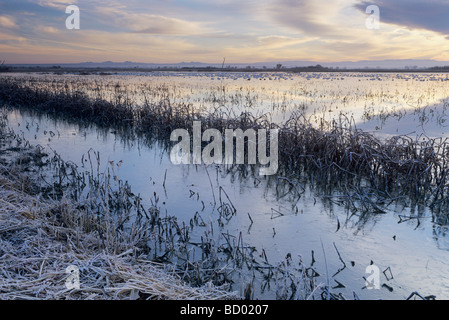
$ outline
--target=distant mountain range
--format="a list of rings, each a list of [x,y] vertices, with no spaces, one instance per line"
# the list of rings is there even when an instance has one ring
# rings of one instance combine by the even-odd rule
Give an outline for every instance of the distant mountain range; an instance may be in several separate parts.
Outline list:
[[[425,68],[449,66],[449,61],[424,60],[406,59],[398,60],[373,60],[351,61],[333,62],[325,63],[313,61],[288,61],[270,62],[248,63],[231,64],[227,63],[223,64],[219,63],[185,62],[171,64],[141,63],[129,61],[121,62],[114,62],[110,61],[100,62],[67,63],[63,64],[10,64],[7,66],[16,67],[45,67],[60,66],[66,68],[146,68],[150,69],[165,68],[204,68],[208,67],[219,68],[223,67],[240,68],[246,68],[249,66],[253,68],[275,68],[279,64],[286,68],[305,67],[321,65],[322,67],[348,69],[420,69]]]

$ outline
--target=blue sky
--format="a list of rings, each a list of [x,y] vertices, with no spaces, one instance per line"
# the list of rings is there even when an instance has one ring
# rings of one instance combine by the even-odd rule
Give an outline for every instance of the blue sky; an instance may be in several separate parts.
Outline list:
[[[381,0],[364,1],[360,0],[261,0],[257,1],[217,0],[131,0],[127,1],[85,0],[0,0],[0,60],[5,60],[9,63],[63,63],[93,61],[127,61],[165,63],[175,63],[183,61],[199,61],[209,63],[220,63],[225,56],[228,63],[250,63],[267,61],[310,60],[321,62],[393,59],[424,59],[449,60],[449,1]],[[80,30],[67,30],[64,22],[69,15],[64,12],[68,5],[77,5],[80,10]],[[378,5],[380,12],[380,29],[368,29],[365,22],[369,17],[365,10],[368,5]]]

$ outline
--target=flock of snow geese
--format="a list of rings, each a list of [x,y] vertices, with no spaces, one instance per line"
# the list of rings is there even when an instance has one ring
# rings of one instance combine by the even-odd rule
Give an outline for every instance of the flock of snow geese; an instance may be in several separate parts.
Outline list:
[[[389,79],[393,80],[416,81],[449,81],[449,76],[445,74],[425,73],[375,73],[353,72],[349,73],[329,72],[310,72],[292,73],[284,72],[280,73],[264,72],[170,72],[158,71],[156,72],[121,72],[120,75],[146,76],[153,77],[179,77],[187,79],[197,77],[203,77],[213,81],[234,80],[245,80],[249,81],[253,80],[266,81],[293,81],[302,78],[306,80],[319,80],[340,81],[349,78],[359,78],[360,81],[364,80],[375,81],[383,81]]]

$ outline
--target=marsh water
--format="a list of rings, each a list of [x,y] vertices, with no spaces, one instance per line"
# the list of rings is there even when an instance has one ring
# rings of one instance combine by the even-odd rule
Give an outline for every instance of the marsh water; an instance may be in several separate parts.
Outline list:
[[[428,208],[388,207],[385,214],[349,215],[345,207],[323,195],[312,185],[305,185],[302,195],[289,194],[281,196],[276,191],[276,178],[247,175],[217,165],[172,165],[169,156],[169,151],[156,141],[150,144],[139,139],[129,139],[112,130],[76,123],[15,109],[8,111],[8,123],[11,128],[33,144],[38,144],[61,155],[63,159],[81,165],[82,157],[92,150],[99,152],[103,170],[112,163],[121,163],[117,170],[120,178],[129,182],[134,192],[140,194],[145,204],[150,205],[156,192],[162,212],[188,222],[198,213],[204,221],[215,223],[219,218],[215,202],[220,188],[225,191],[236,210],[236,214],[217,225],[220,232],[243,236],[243,242],[256,248],[258,253],[264,252],[269,263],[275,265],[290,254],[294,260],[314,265],[319,275],[317,282],[325,284],[329,277],[332,292],[339,292],[351,299],[354,291],[360,299],[404,299],[417,290],[422,296],[434,295],[439,299],[449,299],[449,240],[446,226],[434,223]],[[113,99],[117,96],[117,83],[138,104],[145,100],[156,103],[163,99],[169,99],[171,103],[187,103],[204,112],[219,111],[226,115],[236,115],[249,110],[253,115],[264,116],[277,123],[286,122],[292,113],[300,111],[307,116],[312,124],[318,126],[322,120],[329,121],[342,115],[353,120],[357,127],[383,137],[401,134],[420,137],[449,137],[447,110],[449,103],[449,83],[446,74],[307,73],[298,74],[278,73],[208,73],[156,72],[152,73],[124,73],[103,76],[93,75],[5,74],[41,83],[55,80],[82,81],[86,91],[94,97],[96,82],[110,83],[111,92],[101,92],[102,98]],[[264,279],[257,274],[237,270],[241,282],[253,281],[257,290],[255,297],[261,299],[274,299],[276,289],[264,286]],[[380,289],[369,290],[365,287],[366,269],[372,263],[380,268]],[[237,281],[233,289],[240,290]]]

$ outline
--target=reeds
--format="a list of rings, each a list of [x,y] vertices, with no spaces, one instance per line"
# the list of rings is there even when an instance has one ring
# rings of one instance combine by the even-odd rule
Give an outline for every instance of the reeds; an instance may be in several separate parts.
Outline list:
[[[193,287],[182,281],[178,275],[161,264],[138,258],[134,248],[119,254],[115,254],[102,250],[97,233],[85,233],[81,227],[65,227],[63,223],[58,223],[53,215],[60,209],[61,203],[44,202],[10,188],[15,183],[0,176],[2,184],[0,188],[0,260],[1,266],[0,299],[68,299],[208,299],[237,299],[237,294],[208,283],[200,287]],[[64,285],[68,276],[65,269],[72,264],[80,269],[80,289],[69,289]],[[70,214],[74,214],[76,210],[70,208]]]
[[[300,196],[307,185],[324,199],[343,204],[353,213],[360,212],[362,221],[367,215],[383,213],[390,204],[400,202],[410,206],[430,206],[438,223],[447,224],[449,209],[448,154],[449,146],[446,140],[404,136],[382,139],[358,129],[352,120],[343,115],[331,122],[322,121],[318,126],[312,126],[310,119],[300,110],[282,124],[271,123],[269,115],[256,116],[247,111],[238,115],[221,108],[201,112],[187,104],[172,104],[167,98],[155,103],[145,100],[143,104],[133,104],[131,93],[117,84],[113,100],[103,98],[99,87],[97,98],[80,91],[70,89],[55,91],[55,87],[64,88],[64,84],[58,83],[53,86],[30,85],[13,78],[1,78],[0,83],[0,100],[7,105],[16,106],[70,120],[96,124],[101,127],[114,128],[122,134],[143,136],[150,142],[158,139],[168,148],[170,144],[168,138],[173,129],[191,127],[194,120],[201,121],[202,129],[213,128],[223,131],[227,129],[279,129],[279,176],[267,179],[275,183],[278,197],[289,195]],[[263,250],[259,260],[254,253],[256,249],[245,244],[242,236],[216,231],[198,215],[188,225],[169,215],[162,216],[157,203],[157,194],[151,208],[143,208],[139,196],[132,193],[130,186],[119,180],[114,171],[114,165],[104,172],[99,171],[100,156],[92,149],[87,155],[89,167],[81,171],[53,154],[50,164],[57,173],[57,181],[46,181],[47,188],[38,188],[45,196],[71,202],[49,215],[65,228],[97,235],[97,246],[114,257],[135,248],[145,257],[136,259],[137,251],[126,255],[127,259],[151,261],[171,265],[175,273],[185,281],[199,287],[212,283],[217,286],[231,283],[232,273],[239,268],[260,272],[268,285],[273,278],[277,281],[277,296],[284,299],[310,298],[319,293],[321,286],[316,284],[314,269],[287,261],[277,265],[270,264]],[[220,189],[217,199],[222,223],[233,217],[235,210],[224,190]],[[235,166],[228,168],[227,173],[245,176],[255,173],[250,166]],[[191,239],[191,232],[194,227],[203,228],[198,242]],[[84,214],[60,214],[73,206]],[[136,291],[124,291],[136,298]],[[123,291],[111,291],[118,297]],[[105,265],[109,258],[103,256]]]
[[[69,189],[69,185],[63,185],[62,180],[66,179],[66,172],[59,170],[68,166],[58,159],[58,177],[52,189],[63,189],[63,196],[58,199],[54,199],[55,192],[36,192],[41,182],[36,177],[36,172],[27,174],[23,171],[24,165],[10,161],[0,166],[0,299],[103,299],[237,299],[238,294],[229,290],[229,285],[216,286],[209,281],[200,286],[194,286],[182,280],[176,267],[155,262],[147,259],[151,228],[149,220],[139,221],[125,225],[125,217],[129,218],[129,201],[118,204],[121,199],[134,199],[130,194],[118,194],[130,190],[120,185],[113,191],[109,180],[102,184],[102,180],[90,175],[90,191],[97,195],[94,202],[88,201],[89,195],[78,193],[79,201],[75,201],[64,192]],[[66,272],[67,266],[76,266],[80,271],[80,289],[68,288],[65,284],[69,276]],[[15,149],[16,154],[12,155],[2,152],[2,160],[13,160],[21,154],[36,154],[36,148],[29,146]],[[3,142],[2,151],[15,144],[15,135],[11,133],[7,134],[4,126],[0,126],[0,136]],[[78,185],[73,184],[71,190],[77,189]]]
[[[133,193],[130,186],[119,179],[115,171],[118,164],[111,163],[105,171],[100,171],[100,155],[92,149],[83,158],[84,167],[79,168],[72,163],[64,161],[55,151],[53,155],[44,154],[40,147],[34,147],[8,129],[4,120],[1,127],[0,137],[4,142],[0,156],[0,209],[0,272],[5,276],[0,285],[0,299],[235,299],[254,289],[250,284],[239,294],[231,290],[231,285],[243,267],[250,272],[259,272],[266,280],[265,286],[274,279],[274,273],[283,266],[269,264],[266,254],[261,262],[256,254],[257,248],[245,244],[242,233],[237,236],[214,229],[212,221],[206,224],[198,212],[188,223],[178,221],[176,217],[161,214],[156,193],[150,207],[144,207],[139,196]],[[218,197],[222,224],[231,219],[235,213],[235,208],[225,190],[221,188]],[[68,276],[64,269],[70,265],[76,265],[80,270],[82,288],[78,290],[68,290],[63,286]],[[307,274],[299,273],[293,278],[284,278],[284,282],[300,278],[305,283],[309,282]],[[298,288],[303,296],[310,295],[314,288]],[[26,162],[15,161],[27,155],[32,159]],[[196,233],[198,241],[191,238],[192,233]],[[31,168],[27,173],[24,169],[25,165]],[[4,152],[13,149],[12,153]]]
[[[201,112],[187,104],[172,104],[169,99],[163,99],[158,103],[152,103],[147,97],[142,104],[135,104],[126,88],[116,84],[112,98],[106,100],[100,92],[107,89],[96,83],[98,95],[94,98],[81,91],[77,85],[60,83],[55,81],[48,85],[30,84],[14,78],[1,78],[0,83],[0,100],[7,105],[15,105],[65,118],[75,119],[103,126],[116,128],[122,133],[144,135],[150,142],[156,138],[163,141],[168,149],[170,144],[168,137],[171,131],[178,128],[191,128],[194,119],[201,121],[202,130],[213,128],[223,131],[227,129],[279,129],[279,176],[288,176],[292,174],[306,175],[313,186],[324,186],[320,192],[327,196],[344,191],[345,195],[356,194],[361,202],[353,208],[360,210],[379,206],[370,204],[366,195],[361,190],[368,188],[373,196],[387,201],[408,198],[410,206],[419,203],[426,206],[430,206],[437,215],[449,213],[448,189],[449,183],[446,178],[448,171],[448,143],[446,139],[436,138],[401,136],[383,139],[357,129],[354,120],[342,114],[336,119],[329,122],[322,120],[318,126],[313,126],[302,109],[294,113],[281,125],[270,122],[269,115],[255,116],[249,111],[236,115],[230,110],[218,108]],[[145,97],[153,92],[142,92]],[[64,88],[58,91],[54,88]]]

